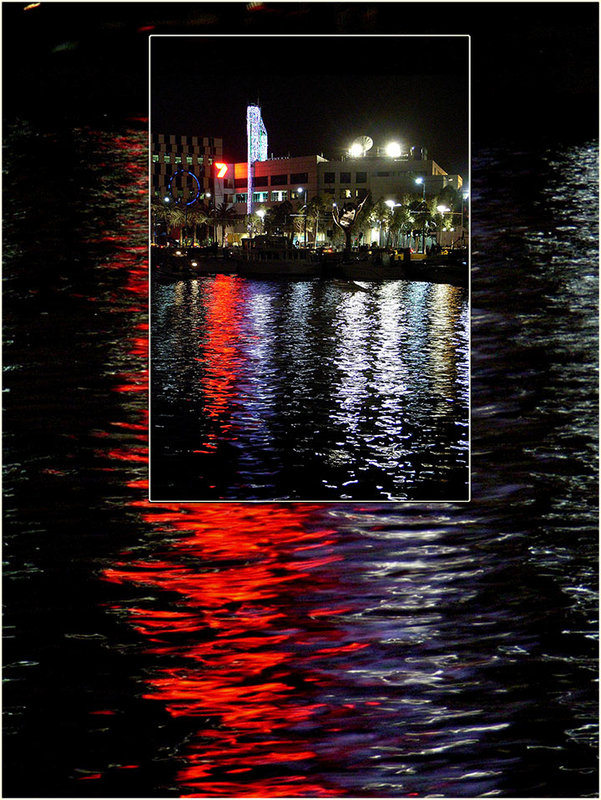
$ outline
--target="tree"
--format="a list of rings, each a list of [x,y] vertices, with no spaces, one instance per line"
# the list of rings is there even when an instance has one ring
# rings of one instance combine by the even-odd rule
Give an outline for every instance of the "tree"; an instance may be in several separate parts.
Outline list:
[[[414,219],[412,208],[413,197],[409,194],[406,194],[401,197],[399,204],[395,205],[389,227],[389,234],[392,239],[393,246],[406,246],[406,239],[411,230]]]
[[[238,218],[238,216],[233,206],[224,201],[217,206],[212,211],[211,216],[215,222],[215,224],[221,226],[221,246],[224,246],[225,233],[227,228],[234,226]]]
[[[368,214],[364,213],[364,217],[367,217],[370,228],[377,227],[380,231],[383,229],[388,233],[390,229],[393,215],[391,210],[386,204],[384,200],[380,198],[372,207]],[[381,234],[379,244],[381,244]]]
[[[284,201],[276,205],[271,207],[267,210],[263,221],[265,229],[268,235],[271,235],[291,232],[292,228],[292,218],[293,208],[290,201]]]
[[[307,204],[306,212],[307,216],[307,229],[312,232],[314,245],[317,245],[317,237],[319,232],[320,222],[323,226],[330,217],[332,206],[331,201],[322,196],[314,196]]]
[[[333,207],[332,214],[334,222],[343,232],[345,238],[344,259],[350,258],[351,249],[352,233],[358,227],[358,222],[361,218],[361,213],[369,195],[367,195],[358,203],[349,202],[341,206],[336,205]]]
[[[155,238],[159,224],[164,224],[167,235],[173,227],[183,226],[184,218],[178,205],[173,203],[170,197],[168,202],[164,197],[153,197],[151,201],[151,222]],[[180,244],[181,242],[181,230],[180,232]]]
[[[205,224],[210,218],[210,210],[206,205],[196,202],[188,207],[187,216],[187,223],[192,226],[192,246],[196,246],[197,242],[197,226]]]
[[[170,211],[164,199],[153,195],[151,199],[150,210],[152,237],[154,242],[156,245],[159,228],[162,224],[167,230],[168,233]]]

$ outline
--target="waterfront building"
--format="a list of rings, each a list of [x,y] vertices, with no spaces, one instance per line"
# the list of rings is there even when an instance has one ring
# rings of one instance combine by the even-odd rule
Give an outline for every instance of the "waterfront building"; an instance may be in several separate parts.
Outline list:
[[[205,202],[212,197],[212,203],[218,204],[224,200],[224,192],[228,187],[229,179],[218,179],[217,176],[221,170],[217,171],[213,166],[223,160],[223,138],[214,137],[155,133],[151,138],[151,192],[156,197],[169,197],[176,201],[187,203],[194,199]]]
[[[224,203],[232,206],[239,218],[228,234],[229,243],[237,243],[257,229],[255,215],[288,200],[299,213],[307,201],[319,196],[339,205],[348,202],[359,202],[369,193],[374,202],[399,203],[407,194],[429,199],[439,195],[447,186],[459,192],[464,184],[459,174],[449,174],[421,147],[413,147],[404,153],[398,145],[392,148],[381,145],[372,148],[373,142],[369,137],[361,137],[339,158],[331,160],[321,154],[275,158],[267,154],[267,132],[262,120],[259,106],[253,105],[247,108],[247,144],[248,160],[244,162],[224,162],[223,139],[211,137],[153,134],[152,139],[152,191],[155,196],[172,198],[177,202],[194,203],[194,198],[214,207]],[[319,241],[328,241],[328,227],[324,225],[320,232]]]
[[[225,199],[231,202],[240,216],[240,223],[234,231],[232,241],[238,241],[248,227],[248,209],[251,204],[254,214],[288,200],[297,209],[316,196],[331,199],[332,203],[359,202],[369,193],[376,204],[379,200],[397,203],[405,196],[411,194],[428,199],[437,196],[447,187],[460,191],[463,185],[462,175],[448,173],[421,148],[414,148],[407,155],[392,157],[380,150],[375,156],[355,156],[349,154],[337,160],[329,160],[322,155],[275,158],[254,162],[251,189],[252,194],[249,198],[248,162],[235,163],[227,166],[234,175],[233,190],[226,189]],[[321,239],[327,239],[327,227],[321,231]],[[241,222],[246,214],[246,223]]]

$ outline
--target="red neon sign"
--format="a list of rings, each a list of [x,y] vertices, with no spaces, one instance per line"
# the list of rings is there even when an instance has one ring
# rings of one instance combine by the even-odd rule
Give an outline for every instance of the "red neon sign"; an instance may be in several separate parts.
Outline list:
[[[228,165],[224,163],[219,162],[215,162],[215,166],[218,171],[217,176],[219,178],[223,178],[227,172],[228,170]]]

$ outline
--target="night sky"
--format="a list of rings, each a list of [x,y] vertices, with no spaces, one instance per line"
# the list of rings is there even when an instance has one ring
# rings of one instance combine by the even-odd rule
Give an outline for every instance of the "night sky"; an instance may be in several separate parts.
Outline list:
[[[269,137],[269,150],[276,156],[321,153],[333,159],[357,135],[369,134],[377,144],[391,136],[408,145],[424,145],[445,170],[468,176],[467,73],[465,40],[448,36],[471,35],[471,147],[504,144],[511,148],[598,135],[598,2],[537,3],[229,3],[159,2],[47,3],[26,12],[23,2],[3,2],[3,103],[5,124],[17,117],[48,128],[67,119],[75,124],[148,115],[149,36],[170,36],[153,53],[153,129],[159,132],[223,136],[227,158],[244,160],[245,110],[248,101],[260,101]],[[288,37],[323,35],[318,41]],[[392,34],[425,38],[375,38]],[[260,40],[266,34],[278,36],[269,42]]]
[[[151,47],[151,130],[166,133],[197,133],[223,137],[225,160],[245,160],[246,104],[259,100],[269,139],[269,152],[275,156],[319,154],[335,159],[357,135],[370,135],[377,146],[393,139],[407,146],[422,145],[449,171],[466,173],[468,157],[468,37],[386,37],[366,36],[285,37],[281,36],[205,37],[153,37]],[[217,78],[207,82],[206,67]]]

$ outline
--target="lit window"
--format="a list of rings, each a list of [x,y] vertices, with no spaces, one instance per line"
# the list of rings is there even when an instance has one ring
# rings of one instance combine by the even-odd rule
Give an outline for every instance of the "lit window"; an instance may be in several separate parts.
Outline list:
[[[271,200],[274,202],[282,202],[286,200],[288,194],[287,190],[282,190],[278,191],[271,191]]]
[[[181,164],[182,160],[181,156],[176,155],[174,160],[176,164]]]
[[[171,163],[171,156],[168,154],[164,154],[164,163]]]
[[[186,158],[186,163],[189,165],[193,164],[193,157],[189,155],[187,155]]]
[[[157,154],[153,154],[152,159],[153,163],[155,163],[159,161],[159,155]]]

